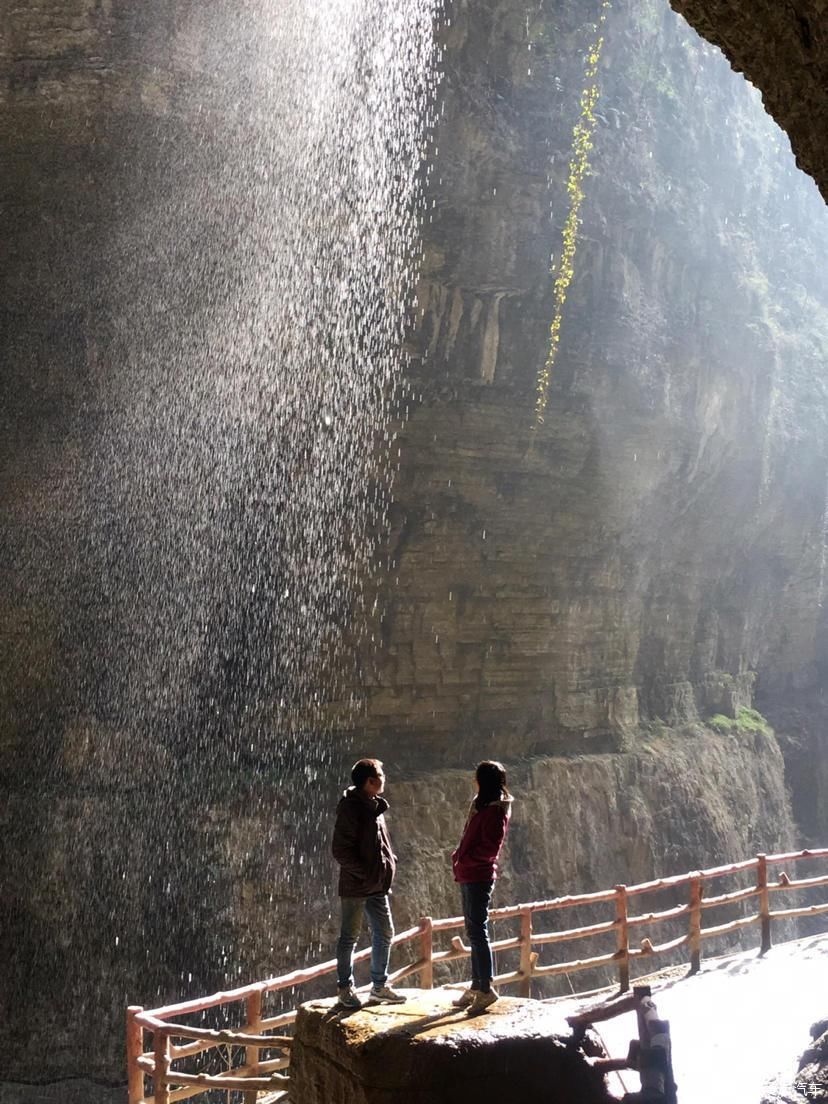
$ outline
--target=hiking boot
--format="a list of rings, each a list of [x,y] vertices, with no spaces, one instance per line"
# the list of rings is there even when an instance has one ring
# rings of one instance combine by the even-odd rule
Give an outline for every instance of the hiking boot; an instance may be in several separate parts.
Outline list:
[[[470,1006],[474,1000],[476,995],[481,991],[472,987],[469,987],[460,993],[451,1003],[454,1008],[464,1008]]]
[[[358,995],[352,984],[347,986],[338,988],[337,993],[339,1005],[349,1009],[360,1009],[362,1006],[362,1001]]]
[[[372,1000],[380,1001],[386,1003],[404,1003],[407,998],[398,993],[387,985],[373,985],[370,991],[369,995]]]
[[[479,991],[474,993],[473,998],[467,1009],[468,1015],[475,1015],[483,1012],[498,1000],[498,994],[493,988],[487,992]]]

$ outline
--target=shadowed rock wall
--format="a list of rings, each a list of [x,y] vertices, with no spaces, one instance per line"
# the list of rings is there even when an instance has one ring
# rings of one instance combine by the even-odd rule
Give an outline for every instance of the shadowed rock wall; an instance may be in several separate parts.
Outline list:
[[[780,4],[765,0],[670,0],[674,9],[684,15],[700,34],[721,48],[732,65],[761,90],[767,109],[788,134],[800,168],[814,176],[824,196],[828,197],[828,19],[828,10],[822,0],[796,0],[792,3]]]

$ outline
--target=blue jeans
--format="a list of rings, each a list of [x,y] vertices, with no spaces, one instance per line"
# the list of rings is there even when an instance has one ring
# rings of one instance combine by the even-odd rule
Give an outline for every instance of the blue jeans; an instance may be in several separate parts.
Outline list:
[[[375,894],[370,896],[357,898],[340,897],[342,918],[340,935],[337,944],[337,974],[339,987],[343,988],[353,983],[353,953],[362,924],[363,908],[367,917],[372,936],[371,975],[372,983],[377,986],[384,986],[387,980],[391,946],[394,930],[388,894]]]
[[[472,988],[486,992],[490,990],[493,973],[493,958],[489,940],[488,913],[494,881],[460,884],[465,927],[471,950]]]

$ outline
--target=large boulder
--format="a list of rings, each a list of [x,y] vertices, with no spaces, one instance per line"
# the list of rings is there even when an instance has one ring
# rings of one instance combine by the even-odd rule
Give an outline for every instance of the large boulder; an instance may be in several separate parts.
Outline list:
[[[503,997],[483,1015],[472,1017],[451,1007],[452,990],[403,990],[408,999],[404,1005],[371,1004],[356,1012],[344,1012],[333,998],[306,1003],[299,1011],[291,1067],[291,1104],[454,1104],[483,1095],[499,1104],[597,1104],[609,1101],[602,1076],[591,1067],[582,1053],[565,1045],[569,1030],[557,1010],[536,1000]]]

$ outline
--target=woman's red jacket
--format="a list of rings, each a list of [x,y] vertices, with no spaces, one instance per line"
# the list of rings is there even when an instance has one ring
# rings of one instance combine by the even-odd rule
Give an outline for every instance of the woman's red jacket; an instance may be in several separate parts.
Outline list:
[[[507,801],[495,801],[478,811],[472,806],[460,843],[452,855],[453,879],[460,884],[495,880],[497,872],[497,861],[508,827],[510,809]]]

